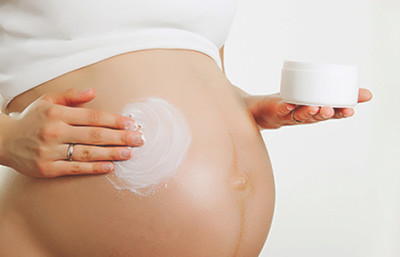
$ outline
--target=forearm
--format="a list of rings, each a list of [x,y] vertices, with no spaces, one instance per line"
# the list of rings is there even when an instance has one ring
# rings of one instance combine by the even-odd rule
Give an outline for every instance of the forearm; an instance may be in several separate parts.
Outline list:
[[[12,118],[7,115],[3,113],[0,113],[0,164],[3,165],[4,157],[4,146],[3,148],[4,137],[6,133],[6,132],[9,128],[9,125]]]

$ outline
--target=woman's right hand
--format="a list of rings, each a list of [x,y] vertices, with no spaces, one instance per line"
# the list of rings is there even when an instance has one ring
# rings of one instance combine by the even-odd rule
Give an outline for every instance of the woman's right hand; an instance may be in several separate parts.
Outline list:
[[[82,90],[70,89],[60,93],[48,93],[31,103],[23,112],[12,118],[3,127],[2,143],[1,147],[2,153],[1,164],[12,168],[23,174],[34,177],[55,177],[68,175],[107,173],[113,170],[113,164],[110,160],[126,160],[131,158],[132,150],[128,147],[138,147],[143,145],[144,139],[142,132],[138,129],[139,125],[131,118],[99,110],[76,107],[76,105],[88,102],[94,99],[96,93],[94,89]],[[74,144],[72,161],[67,160],[67,153],[70,144]]]

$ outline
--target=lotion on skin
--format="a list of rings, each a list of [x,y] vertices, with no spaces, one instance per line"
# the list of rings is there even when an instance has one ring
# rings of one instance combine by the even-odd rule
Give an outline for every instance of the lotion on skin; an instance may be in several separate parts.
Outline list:
[[[163,99],[151,97],[139,102],[131,103],[125,106],[122,112],[124,116],[130,116],[134,118],[136,122],[141,124],[146,140],[143,146],[133,148],[133,157],[126,161],[114,161],[115,168],[113,173],[107,175],[107,178],[115,188],[121,190],[125,189],[141,196],[149,196],[155,193],[157,188],[164,184],[164,188],[168,179],[174,176],[180,165],[184,159],[191,141],[191,135],[189,127],[182,113],[170,103]]]

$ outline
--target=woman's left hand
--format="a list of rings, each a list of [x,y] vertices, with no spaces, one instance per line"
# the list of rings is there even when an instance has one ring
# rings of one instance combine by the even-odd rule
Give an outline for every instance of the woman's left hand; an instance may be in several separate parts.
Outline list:
[[[354,112],[353,108],[339,108],[298,105],[286,103],[282,100],[279,93],[271,95],[264,96],[256,101],[256,103],[249,108],[257,123],[261,129],[276,129],[288,125],[310,124],[331,119],[339,119],[353,116]],[[358,103],[366,102],[372,99],[372,93],[367,89],[361,88],[359,91]],[[256,97],[258,96],[250,96],[250,98]],[[251,100],[254,102],[255,99]]]

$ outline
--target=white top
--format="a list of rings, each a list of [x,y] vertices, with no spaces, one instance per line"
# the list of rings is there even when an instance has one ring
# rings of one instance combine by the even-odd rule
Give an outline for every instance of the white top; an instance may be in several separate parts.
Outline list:
[[[6,100],[3,108],[17,95],[43,83],[66,73],[119,54],[141,49],[160,48],[177,48],[197,50],[211,56],[221,69],[219,50],[227,39],[237,6],[237,0],[115,0],[111,1],[97,0],[66,0],[62,1],[46,0],[2,0],[0,4],[0,93]]]

